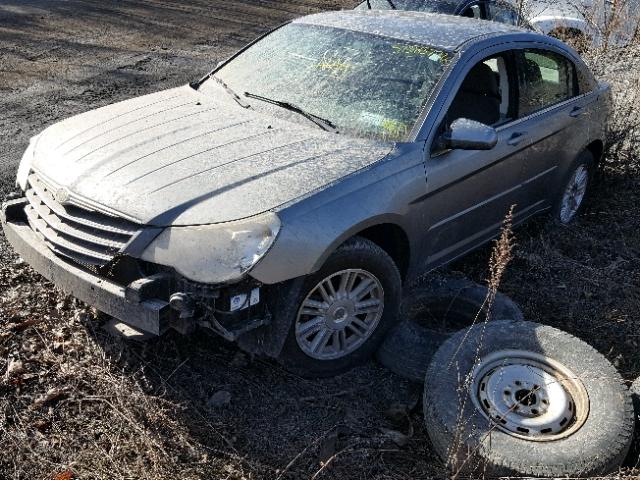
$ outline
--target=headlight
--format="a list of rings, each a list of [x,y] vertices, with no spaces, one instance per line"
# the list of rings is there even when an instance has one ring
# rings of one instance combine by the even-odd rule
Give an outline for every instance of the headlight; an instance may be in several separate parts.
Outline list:
[[[187,227],[168,227],[143,252],[142,259],[154,263],[173,267],[180,274],[193,281],[205,283],[224,283],[239,279],[261,259],[272,245],[279,231],[281,224],[276,214],[270,212],[238,221],[210,225]]]
[[[24,153],[19,165],[16,181],[17,185],[24,191],[26,190],[29,173],[31,169],[35,151],[35,146],[37,142],[38,136],[35,136],[30,139],[29,145]]]

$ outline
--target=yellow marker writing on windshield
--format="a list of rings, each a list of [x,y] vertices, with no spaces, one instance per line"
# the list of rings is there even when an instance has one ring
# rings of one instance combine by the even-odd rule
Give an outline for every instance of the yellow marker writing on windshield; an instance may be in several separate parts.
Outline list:
[[[406,135],[408,129],[406,124],[396,120],[392,119],[385,119],[382,123],[381,127],[385,132],[394,137],[398,138]]]
[[[317,69],[328,70],[339,70],[344,71],[352,68],[352,65],[347,63],[341,62],[321,62],[316,65]]]
[[[392,48],[395,52],[400,53],[407,55],[413,55],[428,56],[430,60],[435,61],[441,62],[447,59],[445,54],[431,48],[427,46],[421,45],[417,45],[397,44],[392,46]]]

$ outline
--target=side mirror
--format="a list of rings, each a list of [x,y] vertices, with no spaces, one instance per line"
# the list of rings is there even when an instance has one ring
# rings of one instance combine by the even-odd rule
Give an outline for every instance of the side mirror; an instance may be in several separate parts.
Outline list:
[[[451,125],[450,130],[442,135],[440,139],[441,146],[444,148],[466,150],[490,150],[494,148],[498,141],[498,134],[494,128],[485,124],[469,119],[461,118],[454,121]]]

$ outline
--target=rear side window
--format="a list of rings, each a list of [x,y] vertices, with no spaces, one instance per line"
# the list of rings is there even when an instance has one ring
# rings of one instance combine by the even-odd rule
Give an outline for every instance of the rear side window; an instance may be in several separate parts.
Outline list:
[[[519,105],[519,116],[522,117],[564,101],[576,95],[575,66],[565,57],[556,53],[543,50],[524,50],[519,63],[519,82],[520,86]]]
[[[588,93],[594,90],[598,87],[598,83],[591,73],[583,69],[577,69],[577,77],[579,88],[579,93],[582,94]]]

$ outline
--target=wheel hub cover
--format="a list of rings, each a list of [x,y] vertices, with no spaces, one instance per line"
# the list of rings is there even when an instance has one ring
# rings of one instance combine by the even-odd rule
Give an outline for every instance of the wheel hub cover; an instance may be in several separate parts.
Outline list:
[[[549,374],[543,370],[529,365],[510,365],[499,367],[488,373],[480,383],[480,400],[491,417],[505,420],[504,427],[515,433],[534,435],[541,435],[561,432],[565,423],[573,416],[571,409],[571,399],[562,386]]]
[[[477,408],[501,430],[513,435],[533,440],[550,440],[569,435],[580,427],[586,418],[588,411],[588,398],[584,387],[577,377],[560,364],[543,356],[532,352],[516,351],[505,351],[494,353],[481,360],[474,371],[471,397]]]
[[[303,352],[310,357],[320,360],[331,360],[343,357],[355,351],[369,339],[377,327],[384,309],[384,295],[381,282],[372,274],[364,270],[348,269],[333,274],[325,278],[314,287],[303,302],[297,316],[295,328],[296,341]]]
[[[587,188],[589,179],[589,173],[587,169],[584,165],[580,165],[573,174],[569,182],[563,195],[560,213],[560,218],[563,223],[568,223],[574,218],[583,202]]]

